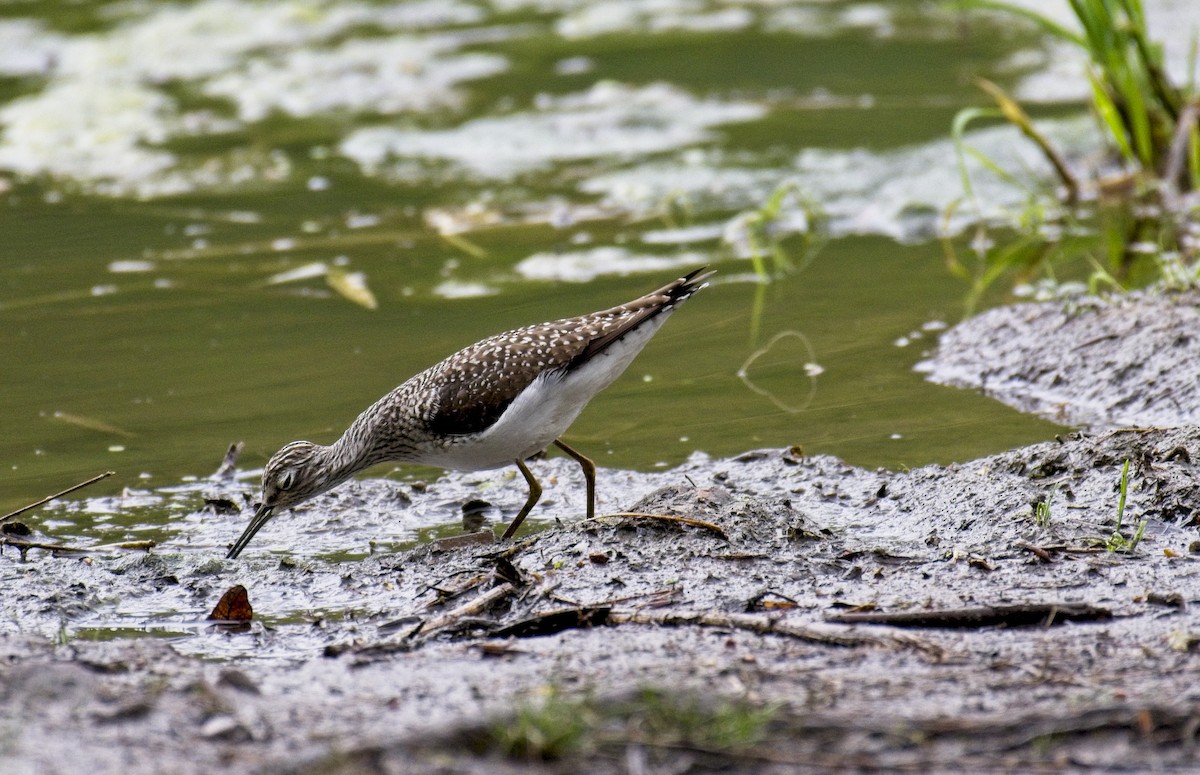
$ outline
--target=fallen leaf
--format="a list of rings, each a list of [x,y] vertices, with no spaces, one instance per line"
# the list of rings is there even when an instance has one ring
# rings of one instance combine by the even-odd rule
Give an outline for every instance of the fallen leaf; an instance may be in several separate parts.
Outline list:
[[[241,585],[237,585],[227,590],[207,618],[213,620],[231,622],[248,622],[252,619],[253,611],[248,598],[248,593],[245,587]]]
[[[497,657],[522,654],[527,653],[507,643],[501,642],[485,642],[478,647],[482,655],[486,657]]]
[[[329,267],[325,276],[328,286],[348,300],[371,311],[377,309],[378,305],[376,298],[366,284],[366,275],[362,272],[347,272],[337,267]]]
[[[134,438],[135,434],[126,430],[98,419],[59,411],[55,411],[52,416],[57,420],[86,429],[115,435],[127,438]]]
[[[329,270],[328,266],[323,262],[313,262],[271,276],[264,283],[268,285],[282,284],[325,276]]]

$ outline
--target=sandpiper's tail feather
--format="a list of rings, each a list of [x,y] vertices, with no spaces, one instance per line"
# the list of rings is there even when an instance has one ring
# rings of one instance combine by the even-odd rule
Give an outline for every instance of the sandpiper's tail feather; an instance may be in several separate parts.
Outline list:
[[[648,295],[648,297],[665,296],[670,297],[669,305],[674,305],[682,302],[707,285],[708,279],[717,272],[705,266],[697,269],[673,281],[662,288]]]
[[[601,316],[625,317],[620,324],[594,338],[564,368],[568,371],[585,363],[634,330],[654,318],[671,312],[680,304],[707,285],[707,279],[716,272],[704,266],[677,279],[657,290],[626,304],[595,314]]]

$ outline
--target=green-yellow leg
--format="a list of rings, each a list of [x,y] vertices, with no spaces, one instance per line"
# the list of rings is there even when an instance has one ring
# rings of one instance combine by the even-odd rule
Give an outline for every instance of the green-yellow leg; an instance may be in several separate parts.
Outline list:
[[[559,440],[555,440],[554,444],[580,464],[585,477],[587,496],[587,518],[594,518],[595,504],[595,482],[596,468],[594,462],[590,459]]]
[[[507,540],[515,533],[524,519],[538,501],[542,493],[542,488],[523,461],[517,458],[514,462],[523,475],[529,487],[529,495],[525,504],[503,535],[501,540]]]

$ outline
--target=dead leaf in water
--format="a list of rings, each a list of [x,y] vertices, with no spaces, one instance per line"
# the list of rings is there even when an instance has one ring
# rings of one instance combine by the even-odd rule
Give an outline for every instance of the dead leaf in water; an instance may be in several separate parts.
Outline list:
[[[137,435],[133,433],[98,419],[59,411],[55,411],[51,417],[57,420],[86,429],[110,434],[132,439]]]
[[[329,267],[326,276],[326,281],[329,287],[348,300],[371,311],[377,309],[378,305],[376,298],[367,285],[365,273],[361,272],[349,272],[337,267]]]
[[[237,461],[245,445],[243,441],[238,441],[230,444],[219,467],[210,478],[215,479],[233,479],[236,473],[236,467]]]
[[[252,619],[253,613],[246,588],[241,585],[236,585],[225,592],[210,614],[206,619],[227,622],[248,622]]]
[[[265,281],[265,285],[276,285],[325,276],[329,270],[327,265],[323,262],[313,262],[271,276]]]

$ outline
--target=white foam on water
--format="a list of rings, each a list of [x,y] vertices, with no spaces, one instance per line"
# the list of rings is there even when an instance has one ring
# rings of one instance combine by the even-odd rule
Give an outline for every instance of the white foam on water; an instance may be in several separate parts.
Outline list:
[[[380,8],[366,3],[301,2],[247,3],[230,0],[205,0],[187,5],[146,4],[105,31],[70,36],[48,31],[39,22],[18,19],[0,22],[0,75],[46,74],[45,85],[0,107],[0,168],[28,176],[49,175],[95,193],[152,198],[210,187],[283,179],[291,172],[285,158],[275,150],[243,147],[205,159],[183,159],[163,147],[174,138],[232,133],[277,111],[303,117],[340,111],[398,112],[438,110],[456,102],[455,83],[494,74],[508,65],[501,56],[477,53],[456,55],[454,50],[476,39],[503,37],[504,31],[446,32],[429,37],[379,37],[388,30],[481,22],[485,13],[476,6],[453,0],[423,0]],[[168,87],[178,83],[192,84],[207,95],[228,98],[236,104],[239,121],[208,110],[185,110]],[[360,35],[373,30],[375,35],[330,43],[349,32]]]
[[[695,252],[691,252],[670,256],[634,253],[626,248],[612,246],[599,246],[588,250],[551,253],[538,253],[521,260],[514,269],[525,279],[542,281],[589,282],[601,276],[625,276],[641,273],[651,273],[699,265],[711,260],[710,256]]]
[[[380,126],[355,131],[343,141],[339,150],[369,174],[380,172],[389,160],[405,157],[447,160],[482,178],[506,179],[560,162],[601,158],[626,160],[711,140],[710,129],[719,125],[756,120],[767,113],[764,105],[697,98],[665,82],[639,87],[604,81],[585,91],[560,97],[542,96],[533,109],[503,116],[474,119],[447,130],[419,130]]]

